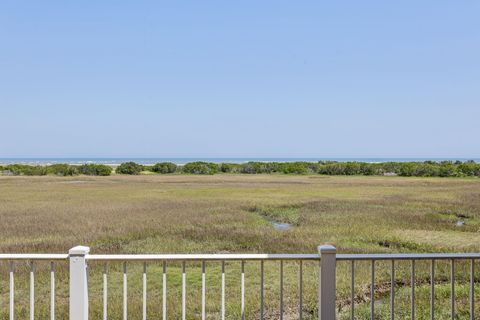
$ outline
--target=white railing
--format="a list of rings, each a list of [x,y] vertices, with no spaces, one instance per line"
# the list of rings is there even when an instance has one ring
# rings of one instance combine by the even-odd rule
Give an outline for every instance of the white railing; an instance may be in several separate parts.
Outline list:
[[[187,319],[186,278],[186,262],[197,261],[201,263],[201,319],[206,320],[206,262],[214,262],[221,263],[221,294],[219,318],[225,319],[226,304],[225,291],[225,264],[234,261],[239,262],[241,267],[240,282],[240,318],[245,319],[245,263],[249,261],[260,263],[260,306],[257,314],[260,319],[264,319],[264,261],[278,261],[280,269],[279,282],[280,283],[279,306],[278,314],[281,320],[284,316],[284,262],[291,261],[298,263],[298,318],[303,320],[303,261],[319,261],[318,296],[318,316],[320,320],[328,320],[335,319],[338,313],[336,301],[337,290],[336,288],[338,265],[349,261],[350,276],[341,274],[346,278],[350,277],[351,288],[350,293],[350,319],[355,319],[355,290],[357,262],[366,261],[370,263],[370,319],[376,319],[375,308],[375,276],[377,262],[390,261],[390,320],[395,318],[396,261],[410,261],[410,319],[415,319],[416,261],[430,261],[430,275],[429,279],[430,293],[430,318],[435,319],[435,267],[437,262],[445,261],[450,263],[450,311],[452,320],[456,318],[455,283],[455,267],[457,261],[467,261],[469,265],[469,319],[475,319],[475,262],[480,259],[480,253],[432,254],[337,254],[335,247],[329,245],[319,246],[318,254],[157,254],[111,255],[90,255],[88,247],[79,246],[71,249],[68,254],[0,254],[0,261],[9,261],[9,320],[15,320],[15,261],[28,261],[30,266],[29,271],[29,315],[31,320],[35,319],[35,261],[50,261],[50,319],[55,320],[55,266],[58,261],[69,261],[69,320],[89,320],[89,281],[87,265],[90,261],[105,261],[103,272],[102,316],[104,320],[108,319],[108,270],[106,262],[123,261],[122,292],[122,319],[127,320],[128,312],[128,287],[127,262],[143,262],[142,283],[142,319],[147,320],[147,262],[162,262],[162,319],[167,319],[167,262],[181,262],[182,279],[181,284],[181,316],[183,320]]]
[[[206,261],[213,261],[221,262],[221,296],[220,319],[225,320],[225,262],[237,261],[241,263],[240,285],[241,289],[240,297],[241,301],[240,311],[241,319],[245,319],[245,261],[256,261],[260,263],[260,306],[259,315],[260,319],[264,319],[264,261],[278,261],[280,265],[280,301],[279,316],[282,320],[284,316],[283,293],[283,265],[284,261],[295,261],[299,263],[299,304],[298,311],[299,319],[303,319],[303,292],[302,287],[303,265],[303,261],[320,261],[320,254],[160,254],[114,255],[86,255],[86,261],[123,261],[123,319],[127,320],[128,302],[127,267],[127,261],[138,261],[143,262],[142,285],[142,319],[147,319],[147,261],[158,261],[163,262],[162,283],[162,313],[163,319],[167,319],[167,309],[166,305],[167,297],[167,287],[166,262],[171,261],[182,262],[182,320],[186,320],[186,262],[193,261],[201,261],[202,282],[201,297],[201,319],[206,320]],[[107,269],[105,266],[103,274],[103,319],[107,320],[108,282]],[[84,318],[77,318],[75,320],[84,320]]]
[[[35,261],[50,261],[50,319],[55,320],[55,262],[60,261],[65,261],[70,256],[67,254],[0,254],[0,261],[9,261],[9,319],[14,320],[15,314],[15,261],[28,261],[30,266],[29,275],[29,320],[35,320]]]
[[[450,315],[452,320],[456,318],[455,283],[455,269],[456,261],[468,261],[470,265],[469,286],[469,320],[475,320],[475,261],[480,259],[480,253],[438,253],[436,254],[340,254],[335,256],[337,261],[350,261],[351,265],[351,310],[350,319],[355,319],[355,261],[371,261],[370,270],[371,274],[370,279],[370,318],[375,320],[375,266],[377,261],[390,261],[390,319],[395,319],[395,261],[410,261],[410,319],[415,319],[416,313],[415,314],[416,261],[430,261],[430,319],[435,319],[435,266],[437,261],[448,261],[450,264]]]

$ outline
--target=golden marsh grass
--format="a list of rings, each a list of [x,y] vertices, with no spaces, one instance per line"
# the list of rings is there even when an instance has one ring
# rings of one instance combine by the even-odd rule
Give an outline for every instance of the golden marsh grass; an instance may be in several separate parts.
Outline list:
[[[318,244],[333,243],[343,253],[378,252],[405,252],[480,251],[480,179],[432,178],[304,176],[276,175],[216,175],[212,176],[158,175],[125,176],[115,175],[108,177],[0,177],[0,253],[64,253],[71,247],[80,244],[91,246],[93,253],[261,253],[314,253]],[[288,262],[285,266],[285,318],[296,318],[298,264]],[[227,318],[238,319],[239,298],[239,265],[227,265]],[[141,302],[141,264],[133,264],[129,270],[130,315],[132,319],[140,318]],[[209,318],[217,320],[219,303],[219,264],[207,263],[207,273]],[[247,318],[255,318],[258,305],[258,264],[247,262]],[[149,269],[149,314],[160,315],[161,264],[150,264]],[[305,266],[305,319],[314,318],[316,310],[316,266]],[[271,263],[266,270],[269,319],[278,317],[278,265]],[[17,268],[16,290],[19,319],[28,314],[28,269],[20,264]],[[180,266],[172,263],[168,268],[169,297],[168,306],[173,318],[179,315]],[[111,264],[110,269],[111,317],[118,318],[121,313],[121,265]],[[189,318],[198,318],[200,287],[199,265],[190,264],[189,269]],[[428,265],[418,264],[418,319],[428,316]],[[358,319],[368,318],[368,264],[358,269]],[[44,293],[48,294],[48,266],[39,266],[37,281],[37,314],[39,318],[48,315],[48,301],[41,298]],[[97,317],[101,309],[101,272],[103,265],[91,263],[92,315]],[[348,314],[349,266],[339,265],[338,288],[341,305],[340,316]],[[468,279],[467,266],[459,264],[457,274],[458,314],[468,310],[468,288],[460,281]],[[65,268],[59,265],[57,313],[65,316],[68,295]],[[439,267],[438,305],[448,306],[448,282],[448,266]],[[4,264],[0,277],[0,305],[2,319],[6,314],[8,302],[7,268]],[[399,316],[408,314],[408,287],[399,284]],[[294,227],[288,230],[275,230],[269,219],[293,223]],[[388,280],[388,265],[379,264],[377,275],[379,284]],[[398,270],[399,280],[408,279],[408,264]],[[388,304],[380,304],[377,309],[380,317],[388,315]],[[389,298],[384,291],[379,286],[377,294],[379,301]],[[443,306],[438,318],[448,317],[448,310]],[[465,226],[456,226],[457,221],[465,221]]]

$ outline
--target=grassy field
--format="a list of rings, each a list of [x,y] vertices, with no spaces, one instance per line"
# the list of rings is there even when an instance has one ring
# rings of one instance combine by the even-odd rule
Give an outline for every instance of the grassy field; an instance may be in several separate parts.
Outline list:
[[[376,252],[415,252],[480,251],[480,179],[437,178],[361,177],[264,175],[167,176],[153,175],[126,176],[115,175],[108,177],[0,177],[0,253],[43,252],[66,252],[70,247],[80,244],[91,246],[93,253],[214,253],[223,252],[314,253],[319,244],[333,243],[341,253]],[[286,319],[296,318],[298,264],[285,264]],[[239,265],[227,265],[228,301],[227,317],[238,320],[239,300]],[[219,264],[207,264],[208,302],[209,318],[218,319],[219,283]],[[142,264],[129,266],[130,314],[132,319],[139,318]],[[258,264],[247,263],[247,318],[255,318],[258,304]],[[148,265],[149,283],[149,312],[155,316],[160,312],[161,264]],[[426,284],[429,267],[426,263],[418,263],[417,318],[428,317],[428,288]],[[305,318],[315,318],[316,265],[305,265]],[[368,265],[359,266],[357,279],[358,303],[356,313],[359,319],[368,317]],[[270,318],[277,318],[278,264],[266,265],[268,312]],[[168,265],[169,309],[175,319],[179,311],[179,285],[181,278],[179,265]],[[189,265],[189,318],[198,318],[200,273],[198,265]],[[119,318],[121,303],[121,266],[113,264],[110,268],[112,318]],[[20,318],[29,311],[25,307],[28,298],[27,267],[19,264],[16,278],[18,313]],[[468,308],[467,287],[462,281],[468,278],[467,265],[460,264],[457,269],[457,308],[460,320]],[[348,265],[341,265],[338,275],[340,318],[349,313],[348,295],[349,273]],[[98,315],[101,298],[101,265],[91,264],[92,315]],[[37,313],[41,319],[48,311],[46,302],[41,297],[48,286],[47,265],[38,267]],[[58,314],[64,313],[68,296],[64,266],[58,266]],[[7,266],[3,266],[0,278],[0,314],[3,319],[8,305]],[[437,290],[439,310],[438,318],[447,317],[449,285],[440,283]],[[399,282],[398,297],[399,317],[408,318],[409,288]],[[388,314],[388,290],[379,285],[377,295],[379,302],[377,307],[379,319]],[[388,265],[378,264],[377,281],[381,284],[388,279]],[[271,221],[291,223],[290,230],[275,230]],[[408,281],[408,265],[400,265],[398,279]],[[439,282],[448,279],[448,266],[439,265]]]

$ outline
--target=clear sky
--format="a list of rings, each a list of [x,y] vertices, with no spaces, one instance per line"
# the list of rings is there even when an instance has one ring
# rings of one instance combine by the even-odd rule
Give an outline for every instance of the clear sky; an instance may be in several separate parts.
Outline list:
[[[0,157],[464,157],[480,157],[480,1],[366,1],[112,1],[33,1],[3,0],[0,4]]]

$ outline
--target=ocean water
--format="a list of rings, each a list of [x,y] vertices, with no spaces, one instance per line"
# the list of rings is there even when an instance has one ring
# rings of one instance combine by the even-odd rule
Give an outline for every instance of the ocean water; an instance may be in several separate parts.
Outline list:
[[[416,161],[421,162],[429,160],[434,161],[438,161],[449,160],[453,161],[458,160],[462,161],[473,160],[480,164],[480,158],[372,158],[330,158],[326,157],[310,158],[226,158],[141,158],[106,158],[86,157],[84,158],[0,158],[0,164],[22,164],[43,165],[60,163],[75,164],[82,164],[89,163],[115,165],[125,162],[132,161],[137,163],[146,165],[153,164],[160,162],[172,162],[178,164],[183,164],[195,161],[201,161],[217,163],[244,163],[249,161],[272,162],[282,162],[299,161],[316,162],[322,160],[337,161],[341,162],[354,161],[374,163],[395,161],[393,162],[403,162]]]

